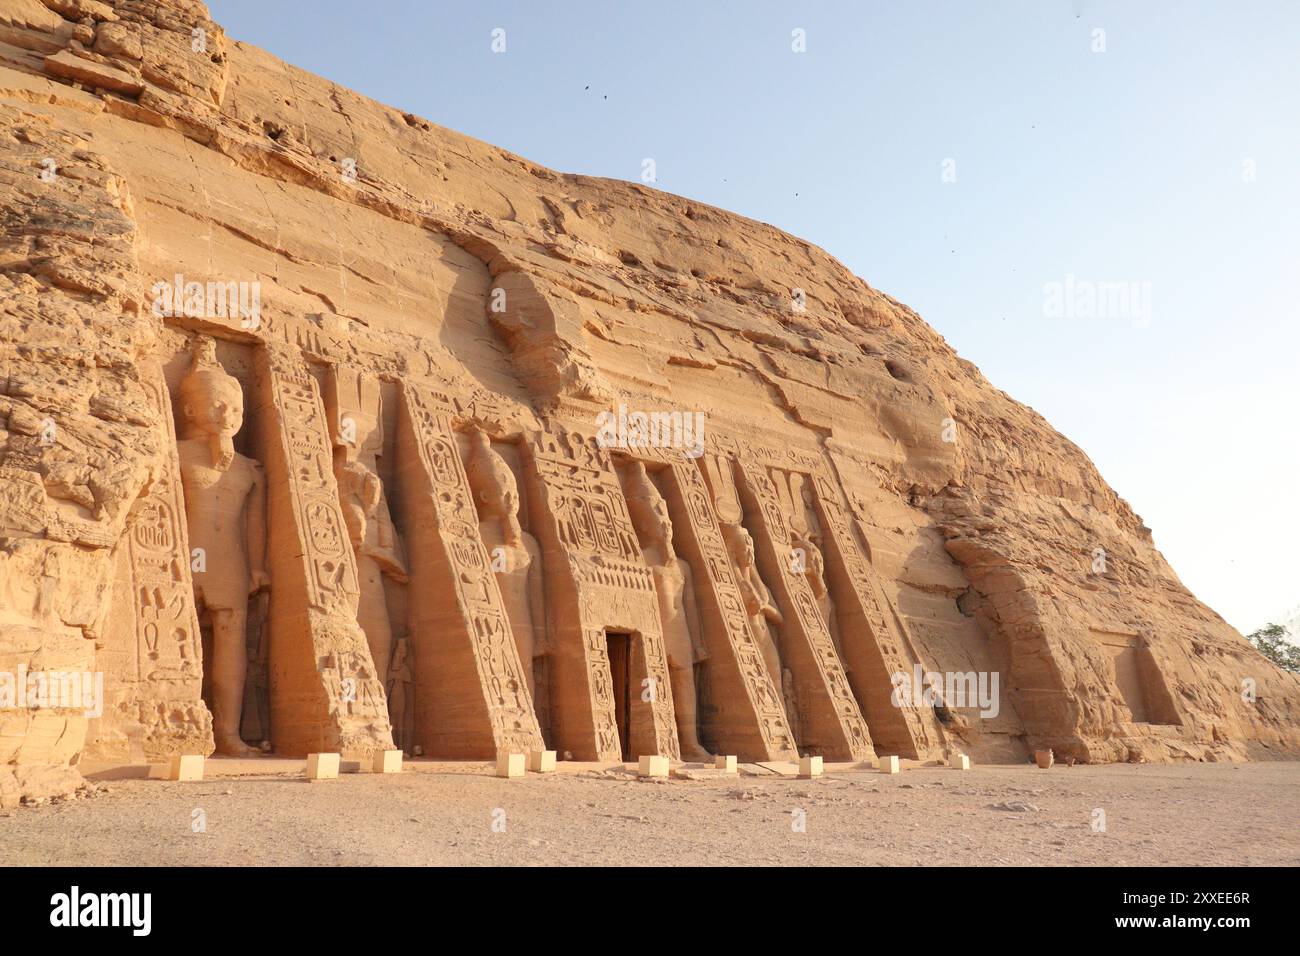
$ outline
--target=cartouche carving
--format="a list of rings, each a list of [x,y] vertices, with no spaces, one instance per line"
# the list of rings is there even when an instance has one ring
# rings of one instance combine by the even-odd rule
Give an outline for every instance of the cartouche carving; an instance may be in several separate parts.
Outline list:
[[[657,688],[671,689],[653,574],[645,562],[619,478],[610,454],[593,440],[555,423],[530,435],[525,458],[530,481],[536,482],[538,510],[532,523],[548,556],[547,567],[559,596],[551,610],[554,641],[552,690],[562,719],[556,723],[555,745],[585,759],[618,759],[621,755],[655,753],[679,760],[680,750],[672,695]],[[619,679],[638,691],[621,708],[614,695],[615,680],[607,644],[609,631],[631,634],[631,647]]]
[[[213,630],[212,658],[207,664],[211,681],[214,736],[218,754],[247,755],[254,752],[239,737],[247,658],[245,630],[249,597],[270,585],[265,569],[265,484],[262,465],[234,450],[233,439],[243,425],[243,393],[239,382],[217,362],[214,340],[203,338],[196,344],[191,370],[179,386],[184,436],[178,443],[190,546],[202,555],[194,574],[196,602],[201,615],[209,615]]]

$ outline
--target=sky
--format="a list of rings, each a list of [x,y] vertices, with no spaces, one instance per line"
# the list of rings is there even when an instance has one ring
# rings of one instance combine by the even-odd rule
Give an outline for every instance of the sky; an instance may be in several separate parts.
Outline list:
[[[995,385],[1033,408],[1088,453],[1104,477],[1153,529],[1156,543],[1189,589],[1244,633],[1300,612],[1300,508],[1295,504],[1300,445],[1300,4],[1291,0],[1224,0],[908,2],[428,2],[315,0],[310,6],[254,0],[208,0],[212,16],[229,34],[363,94],[561,171],[640,181],[644,158],[655,160],[656,187],[767,222],[825,248],[869,283],[914,308]],[[504,53],[492,50],[496,30],[504,30]]]

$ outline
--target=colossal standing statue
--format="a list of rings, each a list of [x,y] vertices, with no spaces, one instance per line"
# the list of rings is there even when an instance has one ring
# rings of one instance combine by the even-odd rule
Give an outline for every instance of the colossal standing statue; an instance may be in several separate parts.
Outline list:
[[[825,564],[823,554],[818,544],[819,536],[814,532],[791,531],[792,551],[803,556],[803,572],[812,592],[822,616],[831,635],[833,644],[840,659],[844,660],[837,617],[833,603],[825,578]]]
[[[343,514],[356,560],[360,590],[357,619],[367,638],[376,675],[387,675],[393,638],[384,585],[385,575],[400,583],[407,582],[407,571],[383,496],[380,478],[368,464],[358,458],[346,458],[335,468]]]
[[[772,629],[783,624],[782,614],[775,605],[770,591],[758,572],[755,562],[754,540],[741,524],[732,523],[721,526],[730,555],[738,571],[738,582],[745,608],[748,614],[774,686],[783,686],[782,669],[778,641]]]
[[[216,753],[246,757],[254,752],[239,737],[247,662],[245,629],[249,597],[270,585],[265,570],[265,483],[261,464],[234,451],[233,439],[243,425],[243,393],[239,382],[218,363],[213,339],[201,338],[195,348],[191,369],[179,388],[184,435],[178,444],[190,544],[196,553],[193,561],[195,596],[200,615],[210,618],[213,636],[211,661],[205,661],[210,679]]]
[[[388,672],[386,688],[390,712],[390,719],[396,747],[410,753],[413,745],[412,732],[414,710],[412,706],[411,687],[413,680],[413,670],[409,658],[408,643],[405,638],[399,638],[396,642]]]
[[[385,578],[402,585],[409,579],[402,548],[392,522],[379,473],[379,461],[384,445],[381,387],[377,379],[357,369],[342,365],[331,367],[325,395],[330,415],[334,452],[333,465],[342,513],[357,567],[358,587],[357,622],[365,634],[376,678],[386,681],[394,642]]]
[[[676,555],[672,541],[673,530],[666,503],[647,474],[642,463],[634,462],[629,468],[627,501],[631,519],[654,578],[665,642],[671,688],[682,757],[686,760],[706,760],[711,756],[700,743],[698,725],[698,697],[694,665],[707,658],[702,642],[700,620],[696,604],[693,574],[690,565]]]
[[[477,430],[471,433],[471,449],[468,466],[468,478],[478,506],[481,536],[497,578],[531,696],[535,700],[534,658],[546,654],[546,614],[541,549],[534,536],[522,529],[518,517],[520,499],[515,476],[506,461],[493,449],[487,433]]]

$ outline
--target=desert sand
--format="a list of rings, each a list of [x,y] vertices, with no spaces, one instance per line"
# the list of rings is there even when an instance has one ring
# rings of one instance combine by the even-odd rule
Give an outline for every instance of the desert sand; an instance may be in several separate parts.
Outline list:
[[[195,784],[133,779],[91,784],[108,790],[83,798],[0,812],[0,838],[10,865],[181,866],[276,865],[501,865],[516,866],[863,865],[1038,866],[1295,865],[1300,863],[1300,763],[1117,765],[1035,767],[909,768],[894,776],[867,770],[835,770],[810,781],[770,774],[723,777],[697,770],[702,779],[638,780],[632,770],[563,768],[557,773],[501,781],[482,764],[414,763],[396,777],[344,773],[338,780],[309,785],[290,761],[275,761],[280,775],[211,778],[225,761],[209,761],[209,779]],[[196,808],[205,812],[206,831],[193,833]],[[806,832],[792,828],[795,810],[805,811]],[[1095,810],[1105,811],[1105,832],[1094,831]]]

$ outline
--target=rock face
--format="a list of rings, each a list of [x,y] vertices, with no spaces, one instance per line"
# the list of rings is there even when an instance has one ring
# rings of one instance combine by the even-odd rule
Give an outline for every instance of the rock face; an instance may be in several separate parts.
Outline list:
[[[1300,743],[1300,680],[1273,667],[1178,582],[1139,520],[1074,445],[989,383],[909,309],[863,283],[822,250],[761,223],[630,183],[563,175],[364,98],[227,38],[191,0],[0,0],[0,673],[0,803],[75,788],[78,763],[267,746],[282,754],[390,749],[476,759],[545,745],[578,759],[735,753],[750,759],[906,757],[1022,761],[1037,749],[1084,761],[1237,759],[1294,754]],[[102,712],[67,694],[27,694],[34,673],[102,676]]]

